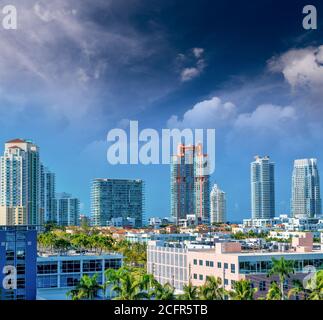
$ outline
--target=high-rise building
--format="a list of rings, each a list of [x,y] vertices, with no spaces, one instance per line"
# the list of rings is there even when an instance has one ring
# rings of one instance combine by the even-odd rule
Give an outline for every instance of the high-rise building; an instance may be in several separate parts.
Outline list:
[[[0,199],[0,224],[5,225],[41,225],[43,222],[43,211],[40,207],[40,179],[41,175],[39,155],[39,150],[37,146],[29,140],[15,139],[5,143],[4,155],[0,159],[1,164],[0,167],[1,186]]]
[[[144,198],[144,184],[142,180],[103,179],[95,179],[92,184],[91,197],[91,212],[92,224],[95,226],[106,226],[111,223],[112,219],[119,218],[123,218],[123,221],[127,221],[127,218],[135,218],[135,227],[141,227],[143,222]]]
[[[37,232],[35,226],[0,226],[0,284],[1,288],[0,293],[0,300],[36,300],[37,255]]]
[[[210,214],[210,222],[211,224],[216,223],[224,223],[227,221],[226,218],[226,196],[224,191],[223,191],[215,184],[212,189],[210,196],[210,209],[211,207]]]
[[[75,226],[79,225],[80,221],[80,203],[79,199],[72,197],[72,195],[65,193],[58,193],[57,195],[56,193],[56,198],[54,201],[54,207],[56,219],[55,220],[58,225],[63,226]]]
[[[180,220],[187,219],[187,216],[195,216],[196,222],[209,224],[210,204],[210,186],[208,168],[208,156],[204,154],[202,144],[199,144],[195,146],[182,144],[178,146],[178,154],[171,157],[171,213],[176,224],[179,224]]]
[[[252,218],[255,219],[269,219],[275,217],[275,197],[274,174],[274,163],[269,160],[271,159],[267,156],[263,157],[256,156],[255,161],[251,163],[251,196]]]
[[[51,172],[48,168],[43,165],[41,165],[41,209],[43,210],[44,220],[45,223],[52,222],[57,222],[56,215],[56,213],[54,209],[55,191],[55,174]]]
[[[318,173],[317,160],[315,159],[302,159],[294,161],[294,166],[292,178],[292,192],[291,207],[292,215],[295,217],[299,215],[306,215],[309,217],[313,217],[321,215],[321,207],[320,186],[319,171]]]

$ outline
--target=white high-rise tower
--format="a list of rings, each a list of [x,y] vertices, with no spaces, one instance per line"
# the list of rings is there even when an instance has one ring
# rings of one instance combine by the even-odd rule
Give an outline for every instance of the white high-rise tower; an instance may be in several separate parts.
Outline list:
[[[4,155],[0,158],[0,178],[1,182],[0,201],[0,225],[41,225],[43,222],[43,210],[40,209],[40,177],[41,175],[38,146],[27,140],[15,139],[5,143]]]
[[[292,215],[295,217],[301,215],[305,215],[309,217],[313,217],[321,215],[321,207],[320,186],[320,182],[316,159],[302,159],[294,161],[294,166],[292,180],[292,190],[291,207]]]
[[[210,214],[210,222],[211,224],[216,223],[224,223],[227,221],[226,218],[226,199],[225,192],[223,191],[215,184],[212,189],[211,193],[210,194],[210,209],[211,207]]]

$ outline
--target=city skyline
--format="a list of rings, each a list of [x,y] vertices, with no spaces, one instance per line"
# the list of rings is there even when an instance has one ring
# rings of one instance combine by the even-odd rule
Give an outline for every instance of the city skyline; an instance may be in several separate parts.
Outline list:
[[[39,194],[39,204],[43,217],[43,221],[51,222],[60,221],[60,214],[58,210],[58,203],[60,200],[69,199],[77,201],[77,216],[79,217],[81,213],[93,218],[93,210],[88,212],[80,210],[80,204],[84,199],[79,200],[64,192],[56,193],[56,172],[51,172],[38,158],[40,175],[39,182],[40,187]],[[290,187],[291,191],[290,202],[290,210],[287,212],[275,212],[275,200],[274,203],[274,214],[253,214],[252,206],[253,202],[252,198],[254,187],[253,188],[255,178],[259,179],[259,175],[253,176],[256,171],[259,173],[259,169],[255,171],[255,163],[259,165],[263,162],[268,162],[269,165],[273,165],[268,156],[263,157],[255,156],[255,161],[251,163],[251,187],[250,197],[251,201],[250,211],[240,219],[227,219],[227,221],[234,222],[242,221],[242,219],[253,217],[255,220],[261,218],[266,219],[283,214],[293,215],[293,197],[295,168],[296,164],[303,166],[308,162],[312,163],[313,169],[307,171],[315,177],[319,177],[318,160],[313,158],[300,160],[294,159],[294,171],[291,175],[291,183]],[[202,144],[192,148],[192,146],[179,145],[179,154],[185,155],[185,164],[189,159],[188,163],[196,167],[196,162],[191,160],[195,158],[194,154],[198,155],[202,153],[206,160],[208,155],[204,154]],[[143,203],[142,207],[142,222],[146,223],[150,217],[172,217],[172,198],[170,194],[170,199],[169,214],[164,215],[150,214]],[[39,147],[31,140],[16,138],[18,139],[12,139],[6,142],[8,149],[19,149],[16,145],[20,143],[33,145],[38,151]],[[208,194],[208,203],[204,221],[210,221],[212,215],[211,204],[211,198],[212,192],[217,184],[215,184]],[[98,178],[92,178],[92,183],[100,181],[130,181],[140,181],[144,181],[140,179]],[[79,219],[71,218],[67,212],[66,217],[61,221],[65,221],[62,225],[73,225],[75,221],[79,221]],[[303,215],[313,216],[311,217],[322,215],[321,206],[317,204],[315,214],[303,213]],[[320,198],[320,182],[319,178],[315,178],[315,182],[318,186],[314,196]],[[169,172],[169,177],[172,182],[173,176],[171,168],[175,165],[171,161]],[[52,208],[52,214],[54,214],[54,220],[50,220],[47,216],[49,215],[48,208]],[[220,193],[225,195],[225,216],[227,216],[226,208],[227,206],[226,193],[219,189]],[[146,190],[142,197],[149,199],[149,191]],[[274,187],[273,193],[275,198],[275,188],[276,182],[274,178],[272,182]],[[186,149],[192,152],[192,158],[186,154]],[[92,196],[90,191],[88,197],[93,199],[93,185],[92,187]],[[125,220],[124,214],[114,216],[115,219],[122,216]],[[47,201],[45,200],[48,193],[51,195]],[[178,155],[170,157],[173,159],[178,158]],[[73,221],[73,223],[67,223],[66,221]],[[195,148],[199,149],[195,152]],[[211,180],[212,176],[207,180]],[[260,184],[260,180],[256,183]],[[39,158],[39,154],[36,156]],[[105,225],[106,223],[100,224]]]
[[[67,190],[82,200],[81,211],[90,212],[89,192],[91,180],[96,177],[143,179],[150,194],[145,208],[149,215],[169,216],[169,169],[167,165],[110,166],[106,160],[107,145],[106,135],[113,128],[127,129],[130,120],[139,120],[140,129],[152,128],[158,131],[168,128],[216,128],[216,167],[210,183],[218,181],[228,197],[228,220],[241,220],[250,214],[249,181],[249,160],[256,154],[269,154],[276,163],[276,212],[290,212],[291,175],[294,159],[312,158],[323,159],[322,136],[323,132],[322,109],[322,42],[323,36],[322,19],[318,19],[318,29],[310,31],[302,27],[304,0],[274,4],[268,0],[248,5],[233,0],[212,2],[207,0],[197,2],[134,0],[130,6],[126,0],[110,1],[92,0],[90,9],[84,2],[73,0],[64,3],[60,0],[46,1],[27,0],[23,2],[12,0],[18,9],[18,29],[13,32],[1,30],[0,68],[3,75],[0,80],[0,141],[6,141],[14,137],[30,137],[40,145],[43,159],[50,169],[60,175],[56,185],[59,190]],[[322,4],[314,0],[318,12],[322,12]]]

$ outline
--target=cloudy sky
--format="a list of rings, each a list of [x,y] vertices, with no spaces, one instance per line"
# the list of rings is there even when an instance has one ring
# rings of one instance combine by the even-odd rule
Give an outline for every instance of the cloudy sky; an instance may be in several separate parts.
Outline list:
[[[179,0],[23,0],[11,0],[18,10],[18,30],[0,30],[0,141],[18,137],[32,139],[40,146],[42,161],[57,174],[57,191],[70,192],[81,199],[83,212],[90,213],[90,181],[97,177],[120,178],[140,178],[146,181],[146,216],[168,216],[170,206],[169,165],[141,166],[110,166],[106,159],[107,146],[106,137],[109,130],[120,127],[126,128],[129,120],[138,120],[140,128],[216,128],[216,169],[211,182],[217,182],[227,194],[228,219],[235,221],[250,216],[250,163],[255,155],[269,155],[276,164],[276,214],[289,212],[292,164],[295,158],[315,157],[319,158],[319,165],[323,170],[323,40],[323,6],[317,1],[311,1],[318,9],[318,30],[307,31],[302,28],[302,8],[308,1],[243,1]],[[9,2],[0,0],[1,7]]]

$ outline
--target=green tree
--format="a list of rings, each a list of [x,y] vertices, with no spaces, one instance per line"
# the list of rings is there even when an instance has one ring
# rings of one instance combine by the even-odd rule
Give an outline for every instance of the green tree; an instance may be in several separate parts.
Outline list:
[[[224,292],[223,288],[222,287],[222,282],[220,278],[217,278],[213,276],[207,276],[204,285],[199,288],[199,298],[202,300],[223,300]]]
[[[97,296],[98,298],[98,293],[102,288],[102,286],[98,283],[97,279],[98,275],[96,274],[92,277],[87,276],[89,275],[83,275],[83,276],[80,280],[80,281],[76,287],[68,292],[67,291],[67,296],[72,298],[72,300],[94,300]]]
[[[266,296],[266,300],[281,300],[282,298],[281,290],[276,281],[272,281],[272,282]]]
[[[257,288],[253,288],[250,280],[246,280],[242,279],[244,280],[236,281],[234,284],[233,289],[234,290],[229,292],[229,295],[232,300],[254,300],[254,295],[257,291]]]
[[[183,288],[183,295],[182,293],[179,297],[180,300],[197,300],[198,298],[198,289],[197,287],[192,285],[191,280],[188,285],[184,285]]]
[[[289,278],[291,274],[295,272],[294,267],[294,261],[288,260],[286,260],[282,257],[281,259],[277,260],[274,258],[272,258],[272,267],[267,276],[269,277],[275,275],[279,276],[280,288],[281,296],[281,300],[285,300],[284,284],[286,279]]]

